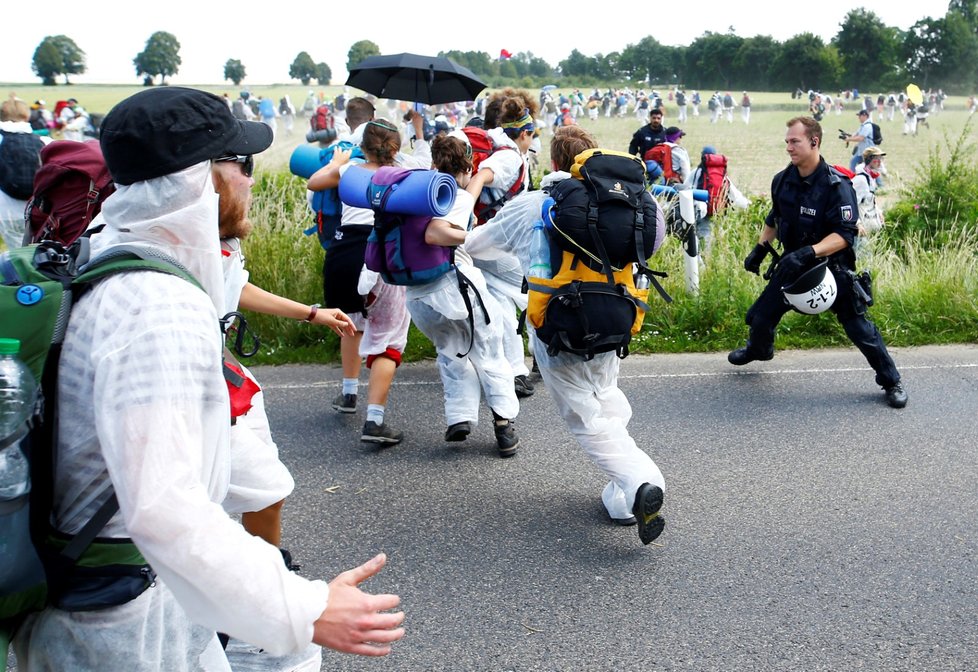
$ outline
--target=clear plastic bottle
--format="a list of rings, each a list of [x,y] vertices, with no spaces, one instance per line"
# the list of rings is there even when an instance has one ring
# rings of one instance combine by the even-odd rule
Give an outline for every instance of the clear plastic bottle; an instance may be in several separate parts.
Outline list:
[[[29,467],[17,437],[26,433],[26,423],[34,411],[37,394],[37,384],[31,371],[19,358],[20,340],[0,338],[0,447],[0,489],[0,500],[11,500],[29,492]]]
[[[529,277],[544,278],[548,279],[552,277],[552,272],[550,260],[550,247],[548,238],[544,228],[544,224],[542,220],[538,220],[534,222],[530,242],[530,258]]]

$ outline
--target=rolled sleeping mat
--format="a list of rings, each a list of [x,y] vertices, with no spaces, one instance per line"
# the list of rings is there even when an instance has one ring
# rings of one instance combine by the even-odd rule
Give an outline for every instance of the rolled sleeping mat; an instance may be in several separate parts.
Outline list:
[[[316,145],[300,145],[295,148],[290,158],[289,165],[289,169],[292,174],[298,176],[308,179],[318,170],[324,166],[322,155],[326,150]]]
[[[382,167],[375,172],[358,166],[351,166],[342,176],[339,183],[339,195],[342,202],[351,206],[363,208],[372,208],[371,187],[386,185],[390,185],[391,190],[384,211],[399,214],[437,217],[447,215],[454,204],[457,188],[456,180],[450,175],[433,170],[410,170],[392,167]]]
[[[653,184],[651,187],[652,194],[656,196],[660,195],[675,196],[678,190],[674,187],[658,184]],[[709,202],[709,193],[707,190],[699,189],[692,189],[694,200],[702,202]]]

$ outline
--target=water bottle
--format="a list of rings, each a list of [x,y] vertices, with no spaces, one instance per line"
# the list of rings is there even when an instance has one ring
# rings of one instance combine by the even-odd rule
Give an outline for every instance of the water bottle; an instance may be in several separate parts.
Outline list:
[[[548,239],[544,228],[544,224],[542,220],[536,220],[533,225],[530,243],[530,263],[528,275],[531,277],[549,279],[552,277],[552,273],[550,261],[550,248]]]
[[[650,285],[650,277],[645,273],[640,273],[637,264],[632,265],[634,280],[634,286],[638,289],[647,289]]]
[[[29,470],[27,461],[21,449],[19,438],[26,433],[26,423],[33,413],[37,395],[37,384],[33,375],[26,365],[19,358],[20,340],[0,338],[0,447],[0,501],[14,499],[29,492]]]

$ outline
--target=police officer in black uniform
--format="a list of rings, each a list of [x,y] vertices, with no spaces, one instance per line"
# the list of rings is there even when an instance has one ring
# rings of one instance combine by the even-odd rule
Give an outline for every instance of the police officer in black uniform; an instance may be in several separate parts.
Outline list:
[[[629,145],[628,152],[630,154],[635,155],[644,160],[645,153],[654,146],[666,142],[666,129],[662,126],[663,110],[659,107],[653,107],[649,114],[649,122],[641,127],[634,133]]]
[[[855,257],[851,246],[857,233],[858,210],[855,194],[850,182],[826,164],[819,153],[823,133],[820,124],[810,117],[798,117],[788,121],[785,141],[791,164],[772,180],[772,208],[766,219],[757,244],[745,260],[745,269],[757,274],[774,238],[782,242],[783,253],[768,284],[747,313],[746,322],[750,329],[747,345],[728,354],[728,360],[735,365],[744,365],[756,360],[769,360],[773,358],[775,333],[779,321],[790,308],[781,290],[826,256],[838,286],[838,294],[831,308],[850,339],[863,354],[876,373],[876,381],[884,390],[887,403],[893,408],[903,408],[909,399],[900,382],[900,376],[876,326],[866,316],[866,297],[854,284]]]

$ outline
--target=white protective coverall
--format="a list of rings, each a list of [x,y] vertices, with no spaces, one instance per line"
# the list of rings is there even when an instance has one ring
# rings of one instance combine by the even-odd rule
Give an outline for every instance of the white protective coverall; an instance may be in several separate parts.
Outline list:
[[[252,396],[252,407],[245,415],[238,417],[236,422],[230,429],[231,461],[231,474],[228,494],[222,506],[230,513],[239,513],[259,511],[286,498],[294,490],[294,481],[288,469],[278,458],[278,449],[271,435],[268,419],[265,411],[263,391]],[[250,276],[245,267],[240,241],[234,238],[222,240],[222,248],[225,285],[225,307],[223,314],[237,310],[241,293]],[[258,384],[252,373],[242,365],[245,374]]]
[[[527,308],[527,295],[522,292],[523,272],[515,255],[511,253],[490,258],[473,258],[474,265],[482,270],[490,293],[502,308],[502,321],[505,355],[512,369],[512,377],[530,374],[526,363],[522,337],[518,332],[518,314]],[[500,127],[487,131],[495,147],[511,147],[514,151],[497,151],[482,161],[479,168],[492,168],[494,176],[493,181],[486,186],[479,200],[490,202],[505,193],[519,177],[521,166],[525,166],[525,161],[514,141]],[[529,179],[529,170],[524,168],[524,181]]]
[[[454,270],[427,284],[407,287],[407,306],[413,322],[436,346],[437,362],[444,389],[446,426],[466,421],[474,426],[478,425],[480,390],[484,391],[488,406],[503,418],[512,419],[518,415],[519,407],[510,370],[503,348],[503,311],[488,290],[482,272],[473,266],[462,246],[456,249],[456,263],[459,269],[475,286],[485,305],[485,312],[471,289],[467,288],[473,312],[474,330],[471,351],[468,351],[471,333],[468,314]],[[474,201],[471,195],[459,189],[454,209],[443,218],[463,231],[467,228]],[[467,356],[461,358],[456,355],[467,351]]]
[[[571,353],[562,352],[553,357],[532,335],[533,351],[543,379],[569,429],[595,464],[612,479],[602,491],[602,501],[612,519],[624,520],[631,517],[636,491],[646,482],[666,490],[663,475],[652,459],[638,447],[627,431],[631,410],[628,400],[618,386],[619,360],[614,352],[601,353],[589,361]],[[468,235],[465,248],[474,259],[492,259],[500,255],[517,254],[523,274],[529,271],[529,254],[533,222],[539,218],[543,202],[547,197],[546,191],[534,191],[516,196],[492,219]],[[566,171],[545,175],[542,190],[563,179],[572,179]],[[657,220],[656,248],[660,245],[666,233],[660,208]],[[533,335],[532,325],[527,324]]]
[[[51,608],[31,617],[14,640],[21,670],[116,670],[139,671],[229,670],[214,631],[221,631],[279,654],[301,649],[311,642],[314,622],[327,606],[328,584],[306,580],[287,570],[278,549],[249,534],[222,509],[230,482],[229,403],[221,368],[222,341],[216,320],[225,305],[220,246],[217,233],[218,199],[212,183],[209,161],[167,176],[120,187],[93,224],[106,223],[104,231],[91,237],[94,255],[120,244],[135,244],[161,250],[184,265],[207,289],[207,295],[180,278],[155,272],[129,272],[99,282],[75,306],[68,327],[59,374],[58,435],[54,525],[67,534],[77,533],[114,489],[121,509],[100,533],[104,537],[131,537],[158,575],[156,584],[126,604],[98,611],[70,613]]]

